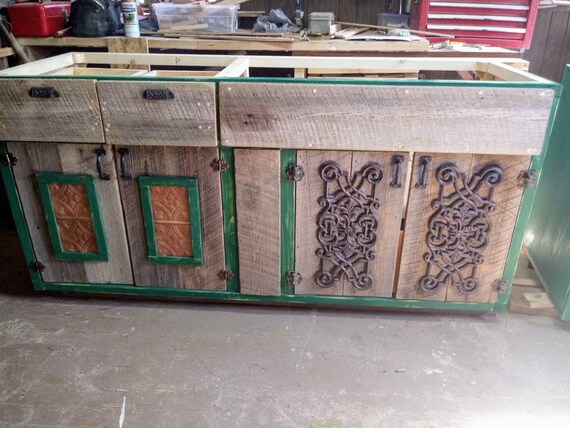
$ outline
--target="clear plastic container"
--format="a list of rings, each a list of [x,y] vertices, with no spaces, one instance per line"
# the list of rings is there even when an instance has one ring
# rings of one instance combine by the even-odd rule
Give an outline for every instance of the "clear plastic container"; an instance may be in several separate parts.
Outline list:
[[[174,30],[191,30],[219,32],[235,32],[238,27],[238,6],[209,5],[202,3],[184,4],[162,3],[154,3],[152,6],[157,18],[159,29]],[[191,27],[197,24],[207,25],[207,27],[199,28],[199,26]]]

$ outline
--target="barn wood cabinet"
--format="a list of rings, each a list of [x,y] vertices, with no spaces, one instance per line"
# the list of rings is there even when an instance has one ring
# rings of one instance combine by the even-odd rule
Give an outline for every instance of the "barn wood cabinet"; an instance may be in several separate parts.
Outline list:
[[[342,66],[333,58],[255,57],[70,53],[0,72],[0,138],[3,142],[1,170],[34,284],[37,289],[149,295],[252,302],[491,311],[505,308],[534,191],[548,139],[550,118],[561,87],[523,71],[527,63],[519,60],[354,58]],[[334,68],[339,73],[359,70],[445,70],[470,71],[473,81],[415,81],[395,79],[247,79],[250,67],[289,68]],[[184,69],[167,78],[155,71],[109,69],[103,76],[67,72],[82,66],[125,63],[153,66],[210,67],[208,72]]]

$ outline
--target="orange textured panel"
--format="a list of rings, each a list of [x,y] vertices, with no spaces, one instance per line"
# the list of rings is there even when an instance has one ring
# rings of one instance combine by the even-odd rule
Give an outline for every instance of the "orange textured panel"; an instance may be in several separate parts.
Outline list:
[[[96,239],[86,187],[80,184],[72,184],[50,183],[49,186],[63,250],[67,252],[92,253],[97,253],[98,249]]]
[[[164,186],[151,186],[151,201],[154,219],[154,223],[158,255],[165,256],[179,256],[186,257],[193,256],[190,211],[188,189],[184,187]]]

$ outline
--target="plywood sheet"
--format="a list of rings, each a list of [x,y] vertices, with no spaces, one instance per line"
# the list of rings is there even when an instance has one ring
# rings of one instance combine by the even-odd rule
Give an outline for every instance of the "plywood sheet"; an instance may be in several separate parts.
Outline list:
[[[440,86],[392,86],[280,83],[253,83],[227,82],[220,84],[221,137],[224,145],[238,147],[243,146],[269,148],[300,148],[344,150],[426,151],[444,153],[516,154],[533,155],[540,153],[543,143],[555,91],[549,89]]]

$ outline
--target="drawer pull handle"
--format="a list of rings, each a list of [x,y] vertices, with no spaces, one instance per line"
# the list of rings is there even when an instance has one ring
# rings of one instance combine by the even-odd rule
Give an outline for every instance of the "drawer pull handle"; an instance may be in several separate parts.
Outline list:
[[[143,98],[147,99],[148,100],[161,100],[174,99],[174,93],[168,89],[146,89],[143,93]]]
[[[96,166],[99,178],[102,180],[110,180],[110,176],[109,175],[104,173],[104,171],[102,161],[105,156],[106,156],[106,152],[104,148],[100,148],[95,150],[96,155],[97,157],[96,162]]]
[[[421,171],[420,169],[419,179],[415,186],[416,188],[420,188],[425,189],[427,186],[428,174],[429,170],[429,166],[432,160],[433,159],[429,156],[421,156],[420,159]]]
[[[52,87],[32,87],[29,91],[28,93],[30,97],[35,98],[56,98],[60,97],[60,94]]]
[[[392,181],[390,183],[390,187],[395,188],[401,188],[402,184],[401,185],[402,169],[402,164],[404,160],[404,156],[402,155],[394,155],[392,158],[392,162],[394,166],[394,177]]]
[[[120,168],[121,172],[120,177],[125,180],[132,180],[132,175],[128,172],[127,168],[126,159],[129,154],[129,149],[125,148],[119,148],[118,151],[120,155]]]

